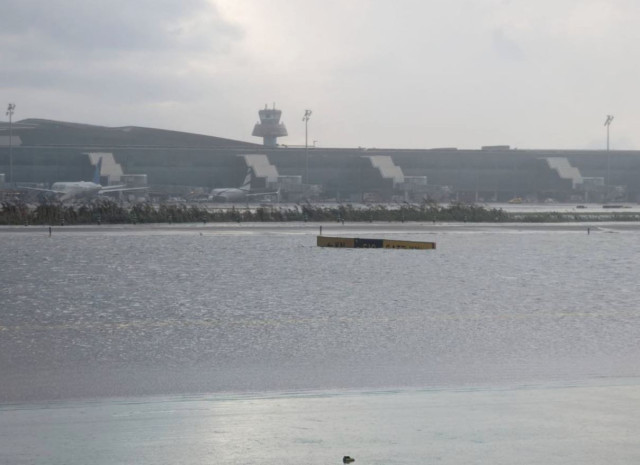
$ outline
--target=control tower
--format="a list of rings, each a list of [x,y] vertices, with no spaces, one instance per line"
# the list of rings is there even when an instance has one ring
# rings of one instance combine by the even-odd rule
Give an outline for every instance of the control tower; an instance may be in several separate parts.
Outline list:
[[[263,137],[263,145],[266,147],[277,147],[277,138],[288,135],[287,130],[284,124],[280,122],[282,111],[275,108],[275,103],[272,109],[268,109],[266,104],[264,109],[259,110],[260,123],[255,124],[252,134],[254,136]]]

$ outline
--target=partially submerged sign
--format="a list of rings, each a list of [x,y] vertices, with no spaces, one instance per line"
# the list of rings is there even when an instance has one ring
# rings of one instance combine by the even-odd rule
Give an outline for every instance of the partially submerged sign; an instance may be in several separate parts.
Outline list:
[[[317,236],[317,246],[322,247],[349,248],[374,248],[397,249],[436,249],[435,242],[412,241],[381,239],[359,238],[327,237],[329,236]]]

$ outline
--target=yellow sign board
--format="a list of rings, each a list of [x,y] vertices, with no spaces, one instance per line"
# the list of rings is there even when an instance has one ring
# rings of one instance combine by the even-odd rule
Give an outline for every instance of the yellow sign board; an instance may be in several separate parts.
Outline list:
[[[317,246],[322,247],[349,248],[377,248],[400,249],[436,249],[436,242],[411,241],[380,239],[331,237],[322,236],[317,236]]]
[[[402,249],[435,249],[436,247],[435,242],[409,241],[393,240],[383,239],[383,248]]]
[[[353,238],[328,237],[324,236],[317,236],[317,245],[321,247],[330,247],[351,248],[355,247]]]

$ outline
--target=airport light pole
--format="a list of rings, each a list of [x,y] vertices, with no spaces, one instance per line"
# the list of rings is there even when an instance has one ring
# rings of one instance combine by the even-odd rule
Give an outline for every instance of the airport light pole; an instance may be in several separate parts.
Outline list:
[[[607,115],[604,125],[606,126],[607,136],[606,148],[607,152],[607,165],[606,180],[607,196],[609,191],[610,181],[610,125],[614,118],[614,115]]]
[[[305,123],[305,184],[309,184],[308,165],[308,122],[312,113],[312,110],[306,109],[302,121],[306,122]]]
[[[610,125],[614,118],[614,116],[612,115],[607,115],[604,125],[606,126],[607,130],[607,143],[606,147],[608,152],[610,150],[610,146],[609,142],[610,142],[609,132]]]
[[[9,116],[10,135],[9,140],[9,183],[13,183],[14,179],[13,178],[13,173],[12,150],[12,118],[15,108],[15,103],[9,103],[6,114]]]

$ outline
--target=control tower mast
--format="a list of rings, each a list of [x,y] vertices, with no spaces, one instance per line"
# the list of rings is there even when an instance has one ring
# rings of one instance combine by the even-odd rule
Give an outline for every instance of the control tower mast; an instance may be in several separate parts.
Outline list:
[[[263,137],[263,145],[266,147],[277,147],[277,138],[289,135],[284,124],[280,122],[282,111],[275,108],[275,102],[272,109],[268,109],[266,104],[264,109],[259,110],[260,123],[255,124],[252,134],[254,136]]]

